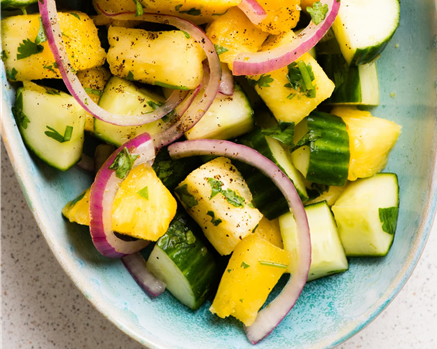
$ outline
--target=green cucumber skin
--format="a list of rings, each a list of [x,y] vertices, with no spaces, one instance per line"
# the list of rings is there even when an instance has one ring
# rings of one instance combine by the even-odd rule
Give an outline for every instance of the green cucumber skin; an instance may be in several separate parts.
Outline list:
[[[362,49],[357,49],[351,63],[351,65],[355,65],[355,66],[367,64],[372,62],[377,59],[384,50],[393,36],[394,32],[391,36],[381,43],[377,45],[369,47]]]
[[[197,309],[215,288],[218,283],[220,275],[218,271],[218,266],[212,254],[198,237],[202,233],[199,228],[184,211],[179,210],[170,224],[169,228],[165,234],[157,241],[156,245],[164,252],[165,252],[175,265],[183,274],[190,285],[196,300],[195,305],[193,309]],[[194,234],[195,238],[194,242],[187,241],[186,233],[190,231]]]
[[[29,6],[33,4],[37,3],[38,0],[2,0],[1,2],[1,6],[2,10],[14,10]]]
[[[344,121],[338,116],[316,111],[311,113],[307,118],[308,128],[310,131],[320,132],[322,136],[318,140],[310,142],[310,161],[306,179],[312,182],[335,186],[344,186],[347,180],[350,156],[349,145],[349,138]]]

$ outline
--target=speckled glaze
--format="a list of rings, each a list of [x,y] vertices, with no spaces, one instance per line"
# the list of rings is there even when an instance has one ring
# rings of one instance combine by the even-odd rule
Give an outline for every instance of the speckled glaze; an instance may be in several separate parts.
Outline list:
[[[271,335],[256,346],[260,349],[287,348],[330,348],[339,344],[360,330],[379,314],[404,285],[416,264],[425,245],[437,204],[436,185],[436,82],[435,2],[430,0],[402,2],[401,25],[377,65],[381,84],[381,105],[371,111],[374,115],[392,120],[403,126],[401,137],[392,154],[386,171],[396,172],[399,176],[401,205],[398,226],[393,247],[385,258],[350,259],[350,270],[345,273],[309,283],[292,311]],[[128,335],[150,348],[190,349],[195,348],[251,348],[241,325],[233,319],[223,320],[209,314],[209,302],[196,312],[190,311],[173,299],[168,292],[156,299],[151,299],[143,293],[119,261],[102,257],[93,246],[87,229],[67,222],[61,216],[61,207],[91,184],[91,177],[77,167],[63,173],[49,167],[27,152],[10,111],[10,106],[14,99],[14,92],[6,83],[4,67],[1,71],[3,85],[1,127],[4,140],[19,181],[42,232],[59,263],[90,302],[106,317]]]

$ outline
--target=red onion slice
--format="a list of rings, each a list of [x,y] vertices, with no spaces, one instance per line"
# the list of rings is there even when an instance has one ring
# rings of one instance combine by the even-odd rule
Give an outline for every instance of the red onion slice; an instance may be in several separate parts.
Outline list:
[[[284,67],[291,63],[315,46],[326,33],[332,25],[338,13],[341,2],[340,0],[320,0],[321,4],[328,4],[328,11],[324,19],[317,25],[312,22],[301,32],[293,42],[270,50],[253,53],[242,53],[238,54],[233,63],[233,75],[258,75],[267,73]]]
[[[242,1],[238,6],[246,15],[253,24],[257,25],[261,23],[267,16],[267,14],[263,7],[255,0],[242,0]]]
[[[81,159],[77,164],[79,167],[87,171],[94,171],[94,159],[89,156],[85,154],[82,154]]]
[[[117,177],[114,170],[108,169],[114,161],[117,155],[126,147],[132,155],[139,155],[135,162],[134,167],[144,163],[148,163],[155,158],[155,152],[153,142],[148,133],[144,133],[129,141],[116,150],[107,160],[103,165],[97,174],[94,182],[91,187],[90,198],[90,230],[93,242],[98,251],[105,256],[115,258],[122,257],[139,251],[148,245],[149,241],[141,240],[129,241],[125,241],[117,237],[112,230],[112,215],[113,203],[120,184],[124,180]]]
[[[138,252],[127,256],[122,257],[122,261],[126,268],[130,273],[139,285],[144,290],[150,295],[156,297],[163,293],[165,291],[166,285],[163,281],[155,277],[148,269],[146,265],[146,262],[142,255]]]
[[[221,65],[222,72],[220,84],[219,89],[219,93],[223,95],[230,96],[232,96],[234,92],[234,81],[232,73],[229,68],[227,64],[223,63]]]
[[[306,214],[302,203],[293,184],[285,174],[271,161],[253,149],[246,146],[233,143],[228,141],[214,140],[203,140],[205,139],[181,142],[172,144],[168,148],[169,153],[172,158],[180,158],[201,155],[213,155],[224,156],[244,162],[259,169],[275,183],[286,199],[296,221],[298,234],[299,246],[298,260],[296,264],[296,270],[291,278],[281,292],[269,305],[259,312],[255,322],[250,326],[246,328],[248,338],[254,345],[265,337],[277,326],[293,307],[296,301],[300,295],[307,279],[311,261],[311,246],[309,228]]]

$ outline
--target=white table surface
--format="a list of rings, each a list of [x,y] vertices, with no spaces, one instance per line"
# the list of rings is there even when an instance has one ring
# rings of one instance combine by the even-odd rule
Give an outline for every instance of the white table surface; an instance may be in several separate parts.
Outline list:
[[[2,349],[50,349],[54,348],[83,349],[140,349],[144,348],[120,331],[100,314],[78,291],[58,264],[41,234],[29,209],[16,179],[7,156],[2,146],[1,161],[1,247]],[[421,259],[412,276],[402,291],[380,316],[361,332],[337,348],[342,349],[366,348],[371,349],[437,349],[437,225],[435,225]]]

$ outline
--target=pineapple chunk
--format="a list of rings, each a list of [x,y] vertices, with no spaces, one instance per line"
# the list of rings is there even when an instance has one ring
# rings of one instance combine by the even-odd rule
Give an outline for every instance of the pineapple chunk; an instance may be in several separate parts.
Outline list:
[[[279,219],[270,220],[264,217],[260,221],[256,229],[255,230],[254,235],[255,235],[266,240],[272,244],[280,248],[283,248],[282,236],[281,235],[279,223]]]
[[[6,18],[1,21],[1,27],[2,49],[6,58],[4,62],[6,70],[8,71],[10,76],[15,74],[15,81],[18,81],[57,78],[61,78],[59,71],[56,67],[55,59],[48,45],[47,41],[40,44],[43,48],[42,52],[31,55],[25,58],[17,59],[17,54],[20,46],[26,39],[26,43],[33,42],[23,46],[28,47],[33,44],[38,33],[40,26],[39,14],[14,16]],[[63,38],[70,61],[75,70],[83,70],[103,65],[105,61],[106,54],[101,45],[97,33],[97,29],[91,19],[85,13],[79,12],[72,12],[70,13],[58,13],[60,27],[63,34]]]
[[[152,168],[144,164],[132,169],[126,178],[122,183],[116,195],[113,206],[113,223],[112,227],[114,231],[137,238],[146,240],[155,241],[159,239],[167,230],[171,221],[176,213],[177,204],[174,198],[156,175]],[[63,210],[63,214],[69,221],[84,225],[89,225],[89,197],[90,189],[87,189],[84,193],[66,205]]]
[[[102,66],[81,71],[77,73],[77,77],[82,84],[86,91],[89,97],[96,103],[98,103],[101,95],[105,86],[111,75],[109,71]],[[94,132],[94,118],[91,114],[88,113],[86,114],[85,131]]]
[[[369,111],[361,111],[353,107],[335,107],[330,113],[341,117],[345,121],[350,141],[350,162],[348,176],[348,180],[354,181],[358,178],[363,178],[370,177],[384,169],[388,161],[389,154],[396,143],[401,131],[401,127],[392,121],[387,120],[372,116]]]
[[[217,19],[207,27],[206,33],[212,42],[216,47],[221,62],[226,63],[232,71],[232,64],[235,58],[239,53],[246,52],[257,52],[261,47],[268,35],[256,27],[239,8],[231,8],[227,13]]]
[[[150,32],[140,29],[116,27],[110,27],[108,31],[108,38],[110,46],[107,58],[112,74],[120,77],[160,86],[187,90],[196,88],[202,80],[203,72],[202,62],[205,57],[205,53],[199,44],[192,38],[187,38],[182,31]]]
[[[255,235],[250,235],[239,243],[230,259],[226,270],[221,279],[218,290],[211,307],[210,311],[222,318],[231,315],[241,321],[248,327],[255,321],[258,311],[264,303],[281,276],[285,272],[290,260],[288,253],[265,240]]]
[[[261,4],[267,14],[267,16],[257,27],[265,32],[276,35],[283,33],[288,32],[296,26],[299,20],[300,16],[300,0],[263,0]]]
[[[313,83],[316,87],[316,94],[315,98],[308,97],[306,94],[288,87],[284,87],[290,82],[287,78],[288,71],[287,67],[282,68],[260,76],[248,76],[252,81],[259,82],[255,85],[255,89],[264,101],[278,121],[299,123],[304,118],[310,114],[321,102],[330,97],[335,87],[334,83],[330,80],[314,58],[307,53],[296,60],[296,62],[303,61],[306,65],[310,64],[315,78]],[[286,34],[269,38],[267,42],[263,45],[262,51],[266,51],[285,44],[293,40],[296,35],[291,31]]]
[[[251,204],[252,196],[242,176],[229,160],[221,157],[208,162],[188,175],[186,179],[180,183],[174,191],[188,212],[201,227],[206,237],[221,255],[229,255],[241,240],[252,232],[262,218],[262,214]]]

